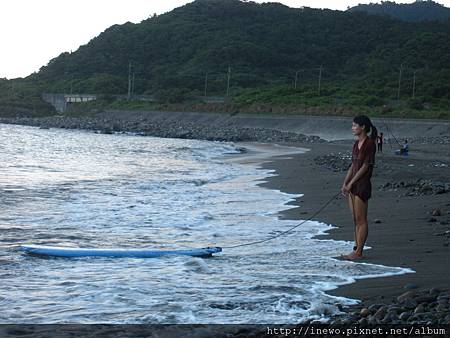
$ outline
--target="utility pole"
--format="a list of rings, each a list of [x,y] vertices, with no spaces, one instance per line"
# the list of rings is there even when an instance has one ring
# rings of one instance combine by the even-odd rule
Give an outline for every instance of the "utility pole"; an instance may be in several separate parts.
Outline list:
[[[135,96],[134,95],[135,83],[135,74],[133,71],[132,75],[132,79],[131,92],[131,97]]]
[[[131,98],[131,69],[132,65],[130,60],[129,64],[128,75],[128,87],[127,100],[129,101]]]
[[[321,87],[321,83],[322,73],[323,65],[321,65],[319,69],[319,73],[318,86],[318,94],[320,97]]]
[[[403,66],[403,62],[400,67],[399,73],[398,90],[397,97],[398,101],[400,100],[401,86],[402,72]]]
[[[295,74],[295,79],[294,88],[297,89],[298,80],[298,76],[299,72],[303,72],[304,71],[302,68],[301,70],[297,70]]]
[[[231,72],[231,68],[229,64],[228,69],[227,84],[227,88],[226,95],[228,98],[229,94],[230,82]]]
[[[415,70],[413,74],[413,87],[412,94],[412,98],[415,98],[415,92],[416,78],[416,74],[417,70]]]
[[[204,97],[207,97],[207,93],[208,79],[208,72],[206,72],[205,76],[204,91]]]

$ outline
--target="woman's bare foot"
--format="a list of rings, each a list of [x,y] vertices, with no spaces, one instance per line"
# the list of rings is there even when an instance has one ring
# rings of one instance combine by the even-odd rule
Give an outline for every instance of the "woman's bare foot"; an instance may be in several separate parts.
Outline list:
[[[362,254],[358,254],[357,252],[353,251],[352,253],[345,255],[341,255],[340,258],[347,260],[358,260],[363,258]]]

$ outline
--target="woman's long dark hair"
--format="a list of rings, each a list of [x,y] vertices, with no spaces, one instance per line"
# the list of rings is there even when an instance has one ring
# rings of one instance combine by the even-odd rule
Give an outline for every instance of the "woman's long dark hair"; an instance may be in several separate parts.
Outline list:
[[[354,116],[353,122],[361,126],[364,126],[364,129],[367,134],[370,132],[370,137],[373,141],[377,138],[378,134],[377,128],[373,125],[371,121],[367,116],[363,115],[359,115],[355,117]]]

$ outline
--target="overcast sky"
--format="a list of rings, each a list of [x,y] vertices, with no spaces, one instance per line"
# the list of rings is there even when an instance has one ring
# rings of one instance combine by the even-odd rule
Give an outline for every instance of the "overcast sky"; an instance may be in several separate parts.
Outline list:
[[[137,23],[147,18],[154,13],[161,14],[192,1],[172,0],[29,0],[5,0],[1,2],[0,13],[0,78],[8,78],[23,77],[37,71],[51,59],[66,51],[74,51],[113,24],[121,24],[129,21]],[[302,7],[327,8],[345,10],[348,6],[352,6],[362,3],[376,2],[376,0],[369,1],[359,0],[341,0],[337,1],[327,0],[274,0],[270,2],[279,2],[292,7]],[[437,0],[436,1],[450,8],[450,0]],[[411,3],[415,0],[405,0],[397,2]],[[268,1],[255,0],[260,3]]]

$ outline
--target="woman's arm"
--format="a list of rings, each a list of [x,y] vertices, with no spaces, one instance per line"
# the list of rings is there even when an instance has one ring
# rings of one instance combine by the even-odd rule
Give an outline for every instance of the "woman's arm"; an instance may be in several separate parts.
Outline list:
[[[345,187],[346,187],[348,182],[349,182],[351,178],[351,174],[353,169],[353,163],[352,163],[349,168],[348,170],[342,186],[341,189],[341,191],[344,195],[349,192],[347,191],[346,191]]]
[[[369,169],[369,164],[366,163],[365,162],[357,172],[353,178],[348,182],[347,187],[348,191],[350,191],[353,184],[357,182]]]
[[[350,181],[351,175],[353,168],[353,164],[351,164],[348,170],[345,178],[344,181],[343,185],[345,185]]]

